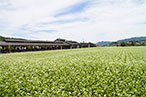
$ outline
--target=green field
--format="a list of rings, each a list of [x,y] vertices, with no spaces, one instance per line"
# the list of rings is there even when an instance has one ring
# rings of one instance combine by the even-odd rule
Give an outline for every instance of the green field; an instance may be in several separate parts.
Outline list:
[[[107,97],[121,96],[128,97],[132,96],[136,97],[141,96],[146,97],[146,47],[104,47],[102,48],[91,48],[68,50],[52,51],[21,53],[10,54],[0,55],[0,96],[3,97],[21,96],[46,97],[46,96],[61,97],[79,96],[86,97],[98,97],[96,96]]]

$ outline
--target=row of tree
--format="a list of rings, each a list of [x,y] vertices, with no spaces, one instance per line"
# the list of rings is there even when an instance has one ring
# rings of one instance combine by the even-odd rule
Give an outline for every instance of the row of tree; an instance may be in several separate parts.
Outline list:
[[[120,46],[146,46],[145,43],[132,42],[122,42],[121,41]]]
[[[33,46],[29,46],[21,47],[17,46],[19,47],[15,46],[9,46],[1,47],[0,45],[0,53],[4,53],[13,52],[19,52],[30,51],[34,51],[47,50],[60,49],[60,47],[55,47],[41,46],[37,47]]]
[[[141,42],[129,41],[131,42],[113,42],[109,45],[112,46],[146,46],[146,42],[143,41]]]

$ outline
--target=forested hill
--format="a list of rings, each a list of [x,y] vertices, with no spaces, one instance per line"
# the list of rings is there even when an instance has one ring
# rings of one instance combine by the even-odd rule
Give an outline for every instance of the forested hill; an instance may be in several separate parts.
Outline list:
[[[4,41],[6,39],[14,39],[19,40],[17,39],[21,40],[25,40],[27,39],[18,38],[6,37],[0,36],[0,41]]]
[[[139,41],[146,41],[146,37],[131,37],[133,38],[122,39],[124,40],[119,40],[116,42],[121,42],[119,43],[124,42],[136,41],[134,42]]]
[[[146,36],[142,36],[144,37],[134,37],[120,40],[114,42],[116,42],[116,43],[129,42],[137,42],[146,41]],[[113,42],[111,41],[102,41],[95,44],[102,45],[106,45],[106,46],[111,44]]]
[[[5,38],[1,36],[0,37],[0,41],[3,41]]]
[[[109,45],[113,42],[107,41],[102,41],[95,44],[99,45]]]

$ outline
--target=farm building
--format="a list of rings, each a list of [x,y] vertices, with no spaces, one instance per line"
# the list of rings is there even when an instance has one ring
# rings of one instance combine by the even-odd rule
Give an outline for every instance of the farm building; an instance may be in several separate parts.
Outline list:
[[[0,41],[0,51],[1,53],[16,52],[32,51],[48,50],[64,49],[69,49],[80,48],[95,47],[96,45],[92,43],[81,43],[74,41],[70,41],[63,39],[57,39],[54,41],[41,41],[31,40],[27,40],[11,39],[5,39],[4,41]]]

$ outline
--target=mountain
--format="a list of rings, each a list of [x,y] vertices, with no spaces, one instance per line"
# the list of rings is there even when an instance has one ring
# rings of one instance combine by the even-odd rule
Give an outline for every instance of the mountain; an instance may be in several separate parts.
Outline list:
[[[95,44],[100,45],[107,46],[113,44],[111,43],[116,43],[129,42],[131,41],[136,42],[146,41],[146,36],[141,36],[143,37],[133,37],[120,40],[114,42],[110,41],[102,41]]]
[[[106,46],[111,44],[113,42],[107,41],[102,41],[95,44],[99,45],[103,45]]]
[[[0,41],[4,41],[6,39],[12,39],[21,40],[25,40],[27,39],[18,38],[6,37],[0,36]]]
[[[119,43],[124,42],[136,41],[134,42],[139,41],[146,41],[146,37],[131,37],[133,38],[122,39],[124,40],[120,40],[116,41]]]

